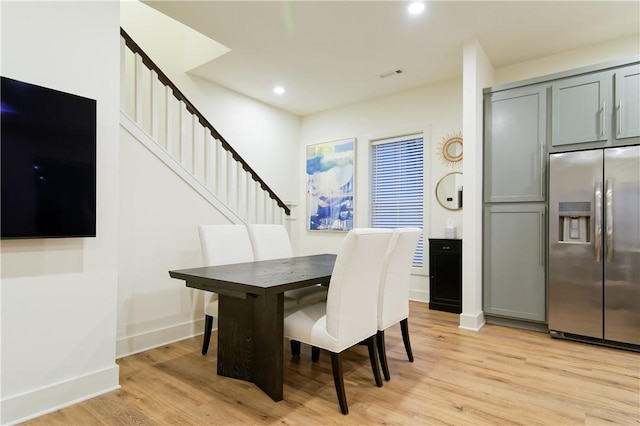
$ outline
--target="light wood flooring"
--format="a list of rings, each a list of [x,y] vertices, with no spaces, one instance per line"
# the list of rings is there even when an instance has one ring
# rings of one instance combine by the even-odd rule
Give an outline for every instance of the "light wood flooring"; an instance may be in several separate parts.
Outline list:
[[[547,334],[486,324],[479,332],[458,329],[458,315],[429,310],[426,304],[412,302],[409,324],[415,362],[409,363],[404,352],[399,325],[391,328],[386,334],[391,380],[381,388],[375,387],[365,345],[350,350],[344,361],[345,385],[350,412],[346,417],[340,413],[332,378],[330,356],[323,351],[319,363],[310,362],[310,348],[303,345],[301,359],[292,359],[285,344],[284,400],[276,403],[252,384],[216,376],[216,336],[214,332],[208,356],[200,355],[201,336],[189,339],[118,360],[121,389],[29,421],[28,425],[128,425],[287,424],[296,425],[323,424],[480,425],[561,425],[640,424],[640,354],[632,352],[549,338]]]

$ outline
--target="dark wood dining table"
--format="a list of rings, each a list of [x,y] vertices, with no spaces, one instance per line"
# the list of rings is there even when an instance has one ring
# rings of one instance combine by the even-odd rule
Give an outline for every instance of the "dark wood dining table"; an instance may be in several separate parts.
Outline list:
[[[284,292],[317,284],[328,285],[330,280],[336,257],[333,253],[307,256],[169,271],[170,277],[186,281],[187,287],[219,293],[217,364],[217,374],[254,383],[275,401],[283,400],[284,353],[283,341]]]

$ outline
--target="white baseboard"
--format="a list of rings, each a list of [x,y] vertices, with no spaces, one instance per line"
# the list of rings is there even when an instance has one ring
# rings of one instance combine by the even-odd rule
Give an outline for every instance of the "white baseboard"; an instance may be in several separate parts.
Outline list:
[[[464,313],[460,314],[460,323],[459,328],[474,331],[479,331],[485,324],[485,319],[482,311],[475,315],[467,314]]]
[[[189,338],[203,333],[204,325],[204,319],[200,319],[171,326],[119,339],[116,342],[116,359],[162,346],[171,343]]]
[[[428,303],[429,301],[429,292],[425,290],[421,290],[411,289],[409,291],[409,300],[417,301],[422,302]]]
[[[114,365],[108,368],[38,389],[4,399],[2,401],[0,424],[9,425],[20,423],[100,395],[120,388],[119,381],[119,365]]]

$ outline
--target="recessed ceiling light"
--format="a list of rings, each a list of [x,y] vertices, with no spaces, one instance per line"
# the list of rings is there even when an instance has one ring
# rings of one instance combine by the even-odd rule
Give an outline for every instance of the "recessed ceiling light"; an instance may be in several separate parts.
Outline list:
[[[276,86],[273,90],[275,94],[282,95],[285,91],[285,89],[284,88],[280,86]]]
[[[424,3],[420,2],[414,2],[409,5],[407,9],[409,13],[414,15],[419,14],[424,11],[425,7]]]

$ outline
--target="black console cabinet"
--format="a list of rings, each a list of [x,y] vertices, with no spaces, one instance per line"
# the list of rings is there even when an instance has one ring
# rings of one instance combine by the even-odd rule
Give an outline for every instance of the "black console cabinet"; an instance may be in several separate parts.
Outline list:
[[[429,245],[430,253],[429,257],[430,279],[430,296],[429,309],[458,313],[462,313],[462,240],[458,239],[429,239]]]

